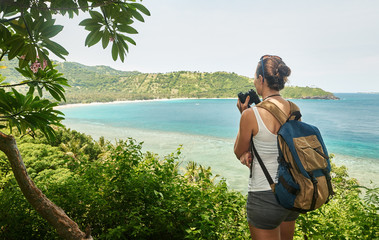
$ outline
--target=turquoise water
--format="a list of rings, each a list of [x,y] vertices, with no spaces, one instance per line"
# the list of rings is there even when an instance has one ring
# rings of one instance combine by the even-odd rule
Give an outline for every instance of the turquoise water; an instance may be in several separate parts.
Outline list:
[[[175,150],[179,145],[183,143],[183,161],[193,160],[201,164],[209,166],[217,173],[226,178],[231,187],[243,191],[246,185],[248,171],[246,167],[240,166],[233,154],[233,146],[235,137],[237,133],[240,115],[236,107],[236,99],[189,99],[187,100],[166,100],[101,104],[79,105],[60,109],[65,113],[66,117],[64,124],[68,127],[91,135],[96,139],[102,135],[111,140],[132,137],[140,141],[144,141],[144,149],[162,154],[167,154]],[[342,100],[292,100],[302,109],[303,121],[315,125],[320,129],[329,152],[336,155],[335,163],[347,165],[351,175],[358,178],[366,186],[371,180],[378,184],[379,160],[379,99],[379,94],[335,94]]]

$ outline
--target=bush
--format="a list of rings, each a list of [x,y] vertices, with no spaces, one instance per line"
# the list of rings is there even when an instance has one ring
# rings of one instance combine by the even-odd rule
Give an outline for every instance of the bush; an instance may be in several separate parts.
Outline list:
[[[249,234],[244,211],[245,199],[241,192],[229,191],[224,180],[213,182],[211,169],[193,164],[190,172],[185,169],[183,174],[179,169],[180,150],[162,158],[150,152],[141,153],[141,144],[132,139],[114,144],[96,144],[96,148],[100,149],[97,160],[89,159],[90,154],[78,153],[73,157],[64,153],[60,148],[41,144],[39,140],[35,143],[26,140],[19,146],[22,154],[28,158],[25,163],[29,171],[33,173],[34,180],[49,198],[59,206],[84,229],[88,224],[93,228],[92,235],[97,239],[236,239],[247,238]],[[47,223],[42,220],[23,198],[13,177],[8,176],[0,192],[0,239],[57,239],[56,233]],[[77,142],[74,136],[70,141]],[[44,168],[35,170],[36,166]],[[37,150],[42,154],[34,154]],[[83,139],[83,135],[76,138]],[[90,138],[86,140],[93,142]]]
[[[210,169],[191,162],[184,167],[180,163],[180,147],[176,152],[163,157],[150,152],[141,153],[142,144],[132,139],[111,144],[102,138],[97,143],[86,135],[67,130],[59,130],[56,142],[50,145],[39,134],[35,139],[24,137],[19,142],[19,148],[24,158],[27,169],[35,182],[48,197],[59,206],[84,229],[90,224],[94,239],[249,239],[249,232],[245,215],[246,196],[238,192],[229,190],[223,179],[216,181]],[[348,177],[346,168],[332,166],[334,190],[336,194],[332,200],[320,209],[300,216],[297,222],[295,239],[378,239],[378,188],[366,189],[365,198],[362,197],[357,181]],[[30,206],[21,193],[4,155],[0,154],[0,239],[59,239],[56,233]]]

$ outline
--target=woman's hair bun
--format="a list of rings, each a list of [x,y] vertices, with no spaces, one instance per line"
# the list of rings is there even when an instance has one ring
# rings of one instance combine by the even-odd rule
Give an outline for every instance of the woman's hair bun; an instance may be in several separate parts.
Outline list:
[[[284,88],[285,83],[288,81],[288,77],[291,73],[291,69],[284,63],[280,57],[275,56],[265,57],[262,61],[260,61],[257,67],[256,73],[256,77],[260,75],[265,77],[263,78],[266,79],[269,88],[280,91],[280,90]],[[264,71],[262,68],[262,63],[264,67]]]
[[[280,75],[280,76],[284,78],[290,76],[291,72],[291,70],[288,66],[283,63],[280,63],[277,68],[278,68],[278,72]]]

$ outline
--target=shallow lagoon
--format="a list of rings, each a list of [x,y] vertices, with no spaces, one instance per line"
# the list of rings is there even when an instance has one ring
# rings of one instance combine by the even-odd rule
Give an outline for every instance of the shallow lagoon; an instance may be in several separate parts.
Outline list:
[[[249,172],[248,168],[240,164],[233,154],[234,139],[238,130],[239,113],[235,106],[235,99],[197,99],[183,100],[174,100],[150,101],[100,104],[78,105],[60,108],[67,115],[64,123],[67,127],[91,135],[96,141],[101,135],[109,140],[124,139],[131,137],[140,142],[144,142],[142,150],[155,152],[161,155],[165,155],[175,151],[179,146],[183,144],[181,161],[185,162],[191,160],[205,166],[211,166],[213,172],[225,178],[230,187],[245,193]],[[348,167],[350,175],[357,178],[361,184],[368,185],[371,179],[377,186],[379,181],[378,177],[379,169],[379,108],[375,103],[379,99],[379,95],[373,94],[335,94],[342,99],[338,101],[324,100],[294,100],[303,110],[303,120],[319,127],[328,148],[329,153],[335,153],[334,162],[338,165],[344,164]],[[372,104],[366,105],[363,109],[360,103],[368,98]]]

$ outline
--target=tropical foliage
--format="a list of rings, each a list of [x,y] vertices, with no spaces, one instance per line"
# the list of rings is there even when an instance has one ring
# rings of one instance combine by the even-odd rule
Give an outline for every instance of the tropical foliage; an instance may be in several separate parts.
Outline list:
[[[45,194],[66,211],[72,218],[77,219],[80,227],[84,229],[89,224],[92,228],[92,236],[98,239],[226,239],[248,238],[248,229],[245,220],[244,204],[245,200],[242,194],[228,190],[224,180],[215,181],[210,169],[190,163],[186,171],[179,160],[180,151],[161,157],[151,152],[141,153],[141,144],[131,139],[114,144],[104,141],[94,142],[91,138],[73,131],[58,130],[55,142],[49,143],[42,135],[35,139],[25,137],[19,141],[20,151],[29,159],[25,163],[37,185],[43,189]],[[27,203],[19,191],[5,159],[0,157],[0,169],[3,174],[0,179],[0,239],[57,239],[56,233]],[[75,146],[69,150],[65,146]],[[77,157],[71,157],[73,152]]]
[[[141,144],[129,139],[112,144],[102,138],[98,141],[78,132],[60,129],[54,142],[50,142],[41,134],[37,134],[36,138],[24,137],[19,139],[20,151],[28,159],[25,164],[33,179],[43,190],[47,196],[60,206],[72,217],[78,220],[79,226],[84,229],[89,224],[92,229],[92,235],[97,239],[250,239],[245,216],[245,194],[228,189],[224,180],[213,176],[210,168],[198,165],[193,162],[186,163],[181,161],[180,147],[176,152],[163,157],[150,152],[141,152]],[[330,202],[319,210],[299,216],[295,239],[378,239],[378,189],[370,189],[362,196],[357,181],[348,177],[345,167],[337,167],[333,164],[333,181],[336,195]],[[0,156],[0,239],[59,239],[55,232],[31,207],[22,196],[3,156]]]
[[[0,127],[17,127],[18,131],[24,133],[28,130],[33,131],[40,129],[51,138],[53,134],[52,125],[60,126],[62,112],[52,109],[61,101],[66,101],[65,88],[69,86],[67,80],[56,68],[50,58],[51,53],[64,60],[68,53],[66,49],[58,43],[51,39],[61,32],[64,27],[55,23],[54,14],[67,15],[72,18],[82,12],[88,12],[90,17],[80,23],[89,33],[85,41],[85,46],[91,46],[101,42],[104,49],[111,43],[113,60],[119,59],[124,60],[128,50],[128,44],[135,45],[135,41],[128,35],[138,33],[132,26],[134,20],[144,21],[142,14],[151,15],[145,7],[134,0],[112,1],[90,0],[45,1],[41,0],[37,1],[28,0],[18,1],[5,0],[0,2],[0,62],[4,57],[17,62],[12,66],[17,73],[12,82],[4,82],[4,77],[0,78]],[[15,87],[23,86],[24,92]],[[47,93],[51,98],[45,98]]]
[[[19,73],[14,82],[5,81],[4,77],[0,74],[0,129],[8,129],[9,133],[0,132],[0,150],[6,154],[15,177],[25,197],[29,202],[57,231],[61,237],[68,239],[90,239],[90,232],[82,232],[76,223],[69,218],[65,212],[50,201],[30,179],[11,132],[15,129],[20,133],[34,135],[37,130],[41,130],[50,141],[54,139],[54,126],[61,126],[63,113],[53,108],[61,101],[66,101],[65,88],[69,86],[67,80],[56,69],[50,58],[50,53],[64,60],[68,53],[66,49],[58,43],[52,40],[64,27],[55,23],[54,14],[67,15],[71,18],[84,12],[88,12],[90,17],[80,23],[89,33],[84,44],[89,47],[101,41],[103,49],[111,43],[113,60],[120,59],[124,61],[128,48],[128,44],[136,44],[128,35],[138,33],[132,26],[134,20],[144,21],[142,14],[150,15],[149,11],[142,5],[133,0],[106,1],[102,0],[67,0],[63,1],[55,0],[1,0],[0,5],[0,61],[6,58],[17,62],[13,68]],[[1,65],[0,70],[6,67]]]

